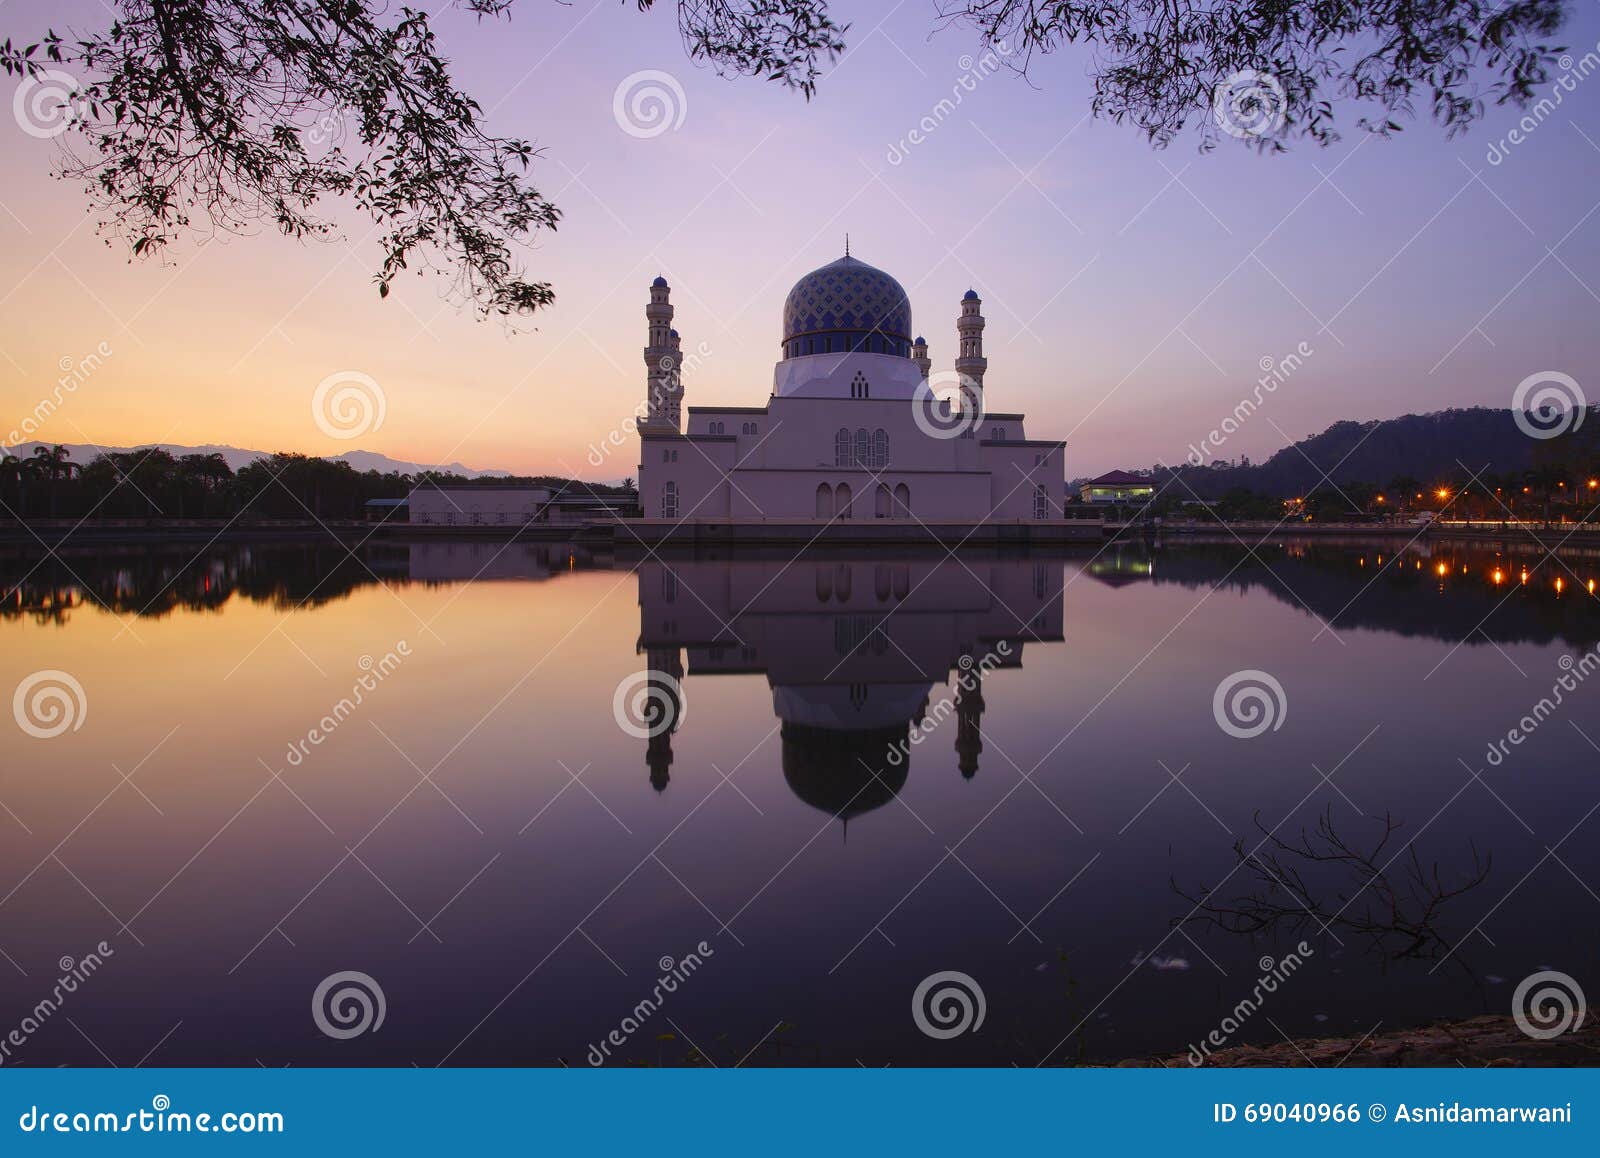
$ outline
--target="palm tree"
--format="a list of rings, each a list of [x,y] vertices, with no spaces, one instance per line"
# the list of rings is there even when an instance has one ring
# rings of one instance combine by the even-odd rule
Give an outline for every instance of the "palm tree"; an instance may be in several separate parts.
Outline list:
[[[64,479],[70,480],[74,472],[80,469],[78,465],[70,462],[71,452],[67,447],[58,444],[48,447],[40,445],[35,448],[33,458],[34,472],[46,482],[50,518],[57,518],[58,502],[58,481]]]

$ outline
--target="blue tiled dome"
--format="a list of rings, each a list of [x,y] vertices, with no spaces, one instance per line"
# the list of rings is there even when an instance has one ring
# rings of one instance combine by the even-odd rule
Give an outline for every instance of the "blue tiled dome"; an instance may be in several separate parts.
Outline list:
[[[802,277],[791,290],[784,305],[783,340],[786,355],[844,349],[857,349],[905,355],[911,339],[911,311],[906,291],[893,276],[847,255]]]

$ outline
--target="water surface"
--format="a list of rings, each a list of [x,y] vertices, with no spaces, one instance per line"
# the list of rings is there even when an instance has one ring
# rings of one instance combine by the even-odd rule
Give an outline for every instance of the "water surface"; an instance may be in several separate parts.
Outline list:
[[[106,942],[114,953],[30,1038],[9,1064],[581,1064],[691,952],[699,966],[607,1052],[608,1064],[1038,1064],[1183,1052],[1218,1025],[1272,963],[1306,943],[1303,964],[1230,1039],[1262,1043],[1509,1010],[1515,982],[1539,968],[1561,969],[1598,992],[1600,679],[1580,684],[1494,764],[1487,755],[1600,639],[1599,561],[1468,546],[1319,541],[1247,550],[1237,543],[1119,544],[1066,556],[925,555],[615,559],[564,546],[483,543],[181,545],[0,556],[0,681],[8,691],[43,669],[68,673],[84,690],[81,726],[44,739],[10,726],[0,773],[0,1020],[17,1024],[54,985],[60,963]],[[353,969],[377,979],[387,1004],[382,1028],[340,1041],[317,1029],[311,996],[325,977]],[[983,1026],[944,1041],[923,1033],[911,1013],[917,983],[947,969],[968,974],[984,992]],[[1242,739],[1218,725],[1215,690],[1238,671],[1265,672],[1283,688],[1265,731]]]

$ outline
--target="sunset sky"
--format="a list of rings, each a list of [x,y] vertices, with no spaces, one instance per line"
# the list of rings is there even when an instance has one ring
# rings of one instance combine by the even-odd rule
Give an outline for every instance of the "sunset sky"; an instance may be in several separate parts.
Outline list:
[[[1590,75],[1499,165],[1486,158],[1521,114],[1502,108],[1453,141],[1424,119],[1391,140],[1367,138],[1342,108],[1343,140],[1327,150],[1296,141],[1287,155],[1265,157],[1231,140],[1205,155],[1191,136],[1155,151],[1133,128],[1089,120],[1088,52],[1074,48],[1036,63],[1028,83],[1003,70],[984,78],[919,146],[902,143],[984,51],[969,29],[937,26],[931,0],[835,3],[851,46],[810,101],[757,80],[719,78],[683,55],[671,3],[641,15],[632,3],[519,0],[509,22],[481,21],[437,1],[428,5],[459,84],[482,103],[492,132],[528,137],[545,150],[532,179],[566,214],[526,255],[533,275],[554,282],[559,302],[518,333],[441,297],[435,278],[406,278],[381,302],[371,281],[380,257],[365,220],[348,213],[344,241],[300,244],[272,234],[186,238],[162,262],[132,261],[118,238],[98,236],[81,190],[48,175],[59,143],[34,139],[4,118],[0,231],[0,431],[12,429],[53,387],[61,366],[105,345],[113,352],[35,436],[45,441],[121,445],[158,441],[334,454],[358,448],[412,460],[611,480],[636,471],[635,442],[597,469],[586,452],[621,427],[643,395],[646,286],[659,273],[670,279],[684,348],[710,351],[686,381],[686,402],[761,405],[770,391],[783,296],[800,275],[841,255],[847,231],[854,254],[901,279],[937,368],[951,363],[959,298],[970,285],[985,298],[989,406],[1028,412],[1030,436],[1068,439],[1068,477],[1179,459],[1251,392],[1261,361],[1309,345],[1307,363],[1220,452],[1259,458],[1340,418],[1380,418],[1459,405],[1507,406],[1515,384],[1539,370],[1566,371],[1600,402],[1600,75]],[[312,420],[310,397],[319,380],[348,369],[372,376],[387,398],[383,426],[352,443],[327,437]],[[625,76],[651,68],[672,74],[687,95],[680,127],[644,140],[621,130],[612,95]],[[0,32],[30,42],[50,27],[98,28],[109,16],[100,2],[16,0],[0,9]],[[1600,49],[1600,11],[1582,4],[1561,39],[1579,56]]]

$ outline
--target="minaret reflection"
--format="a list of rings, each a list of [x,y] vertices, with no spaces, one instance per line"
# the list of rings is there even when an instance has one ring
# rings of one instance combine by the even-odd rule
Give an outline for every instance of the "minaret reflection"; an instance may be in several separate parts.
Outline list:
[[[649,782],[657,792],[664,791],[670,780],[669,768],[673,760],[672,738],[682,718],[681,683],[684,674],[680,649],[673,647],[647,649],[649,684],[643,706],[647,731],[647,747],[646,762],[650,771]]]
[[[1063,640],[1063,561],[995,558],[847,559],[663,559],[654,556],[639,563],[640,649],[655,680],[668,685],[694,704],[695,727],[730,727],[740,721],[719,718],[716,694],[700,676],[766,675],[780,729],[782,775],[796,798],[843,821],[884,806],[904,787],[912,758],[932,764],[931,752],[954,750],[954,765],[969,781],[978,772],[987,674],[1021,665],[1025,645]],[[651,784],[659,790],[667,785],[674,726],[652,735],[645,749]],[[953,728],[954,738],[935,740],[942,728]]]
[[[982,693],[982,669],[970,669],[970,686],[964,682],[958,683],[955,703],[957,715],[957,732],[955,747],[958,757],[958,767],[963,777],[970,781],[978,770],[978,757],[982,751],[981,732],[981,720],[984,704]]]

